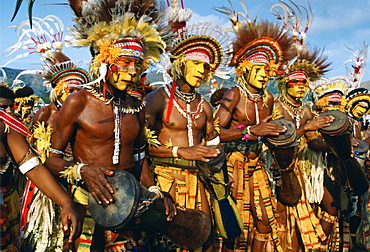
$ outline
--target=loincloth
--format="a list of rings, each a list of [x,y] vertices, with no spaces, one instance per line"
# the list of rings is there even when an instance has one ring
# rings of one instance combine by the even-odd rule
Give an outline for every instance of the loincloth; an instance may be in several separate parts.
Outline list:
[[[247,251],[250,249],[251,241],[253,238],[254,219],[252,215],[251,208],[252,203],[255,208],[256,208],[257,220],[262,220],[262,210],[260,204],[265,208],[270,226],[272,230],[272,238],[276,251],[282,251],[278,235],[278,226],[276,221],[277,215],[276,204],[276,200],[272,192],[268,176],[264,168],[258,158],[254,159],[247,159],[244,152],[233,151],[227,156],[227,165],[229,174],[234,175],[234,184],[236,181],[237,187],[233,189],[238,191],[237,192],[236,200],[238,209],[242,217],[244,230],[238,240],[237,251]],[[249,184],[252,177],[253,179],[254,197],[252,198]]]
[[[153,164],[153,170],[157,177],[159,185],[164,192],[169,192],[172,186],[175,186],[175,201],[182,206],[186,208],[195,209],[201,210],[201,199],[200,184],[197,175],[197,169],[195,163],[195,161],[191,161],[180,158],[152,158]],[[185,176],[185,180],[180,180],[172,175],[174,174],[179,175]]]

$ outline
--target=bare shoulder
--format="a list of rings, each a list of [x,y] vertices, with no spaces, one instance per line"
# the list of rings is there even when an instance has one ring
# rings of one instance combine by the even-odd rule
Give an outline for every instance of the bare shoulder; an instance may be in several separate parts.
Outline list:
[[[164,87],[161,87],[151,92],[147,95],[146,100],[149,102],[156,99],[161,98],[165,98],[166,96],[165,92]]]
[[[86,104],[90,97],[91,98],[92,98],[92,94],[88,91],[85,89],[83,89],[78,92],[71,94],[70,94],[64,102],[62,108],[62,110],[68,109],[72,109],[78,111],[82,109]]]
[[[5,137],[5,124],[1,118],[0,121],[0,137],[2,141]]]
[[[153,114],[156,112],[154,111],[163,110],[166,104],[167,95],[163,87],[161,87],[152,92],[149,93],[145,99],[147,103],[146,106],[146,111],[151,114]]]
[[[305,115],[309,118],[307,119],[311,119],[313,116],[311,108],[309,106],[305,105]]]
[[[48,104],[50,105],[41,108],[37,111],[34,117],[34,123],[38,122],[47,121],[51,114],[51,108],[52,104]]]
[[[240,95],[240,92],[238,87],[236,86],[232,88],[227,91],[224,95],[222,99],[222,100],[227,99],[239,99]]]

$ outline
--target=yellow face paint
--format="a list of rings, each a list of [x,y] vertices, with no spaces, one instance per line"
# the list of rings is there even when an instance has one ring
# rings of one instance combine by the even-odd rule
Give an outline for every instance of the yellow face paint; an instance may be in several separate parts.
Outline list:
[[[202,61],[198,60],[187,60],[185,64],[185,68],[184,72],[185,80],[189,85],[195,87],[199,87],[201,84],[204,78],[208,75],[209,71],[209,65],[206,63]]]
[[[364,104],[356,104],[352,110],[351,112],[354,117],[357,118],[361,117],[362,116],[367,112],[368,108],[369,107]]]
[[[264,88],[268,79],[271,73],[271,68],[265,64],[261,63],[256,63],[258,64],[253,64],[248,74],[247,75],[247,83],[252,87],[259,90]]]
[[[141,74],[141,69],[143,61],[140,59],[132,57],[120,57],[116,63],[109,66],[111,73],[108,78],[108,82],[117,89],[122,91],[127,90],[131,86],[137,83],[138,79]]]
[[[292,80],[287,83],[287,94],[293,98],[294,99],[299,99],[303,98],[306,94],[308,90],[308,87],[306,79],[294,79],[296,80]]]

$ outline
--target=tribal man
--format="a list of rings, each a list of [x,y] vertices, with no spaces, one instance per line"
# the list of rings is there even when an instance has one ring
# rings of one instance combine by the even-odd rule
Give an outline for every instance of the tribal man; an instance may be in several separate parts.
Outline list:
[[[148,106],[147,111],[149,115],[148,121],[150,129],[155,131],[159,142],[158,146],[151,146],[149,150],[160,187],[164,191],[169,192],[180,206],[192,209],[199,209],[205,212],[212,218],[211,209],[204,185],[198,178],[197,173],[196,161],[209,162],[210,158],[215,158],[220,154],[220,150],[203,145],[219,145],[219,137],[214,126],[211,106],[196,90],[202,83],[208,83],[210,78],[220,66],[224,66],[228,58],[228,34],[220,32],[221,28],[199,23],[189,27],[185,27],[179,31],[179,35],[170,51],[173,58],[171,66],[172,83],[167,83],[162,87],[149,94],[147,98]],[[213,235],[211,235],[210,242],[205,244],[202,251],[213,251]],[[217,34],[218,40],[212,36]],[[220,44],[219,40],[226,43]]]
[[[220,122],[221,132],[220,136],[228,156],[228,167],[234,181],[233,186],[234,190],[233,195],[237,202],[238,208],[242,216],[244,225],[244,231],[235,247],[243,251],[249,249],[250,232],[255,221],[256,229],[251,247],[251,251],[260,251],[268,243],[272,243],[276,249],[282,250],[279,242],[275,217],[276,204],[270,188],[267,175],[262,166],[258,161],[262,148],[261,136],[278,135],[286,131],[285,127],[266,122],[271,118],[274,100],[272,94],[266,90],[266,85],[269,79],[287,57],[286,53],[292,44],[287,35],[283,33],[277,24],[265,22],[258,23],[254,22],[249,22],[242,25],[237,31],[234,47],[234,53],[231,64],[236,66],[236,77],[238,85],[227,92],[221,101],[219,110],[214,119]]]
[[[78,2],[71,1],[71,6],[77,18],[75,26],[71,31],[75,38],[77,45],[91,47],[94,58],[91,64],[91,72],[97,79],[91,83],[87,88],[69,96],[64,102],[57,119],[56,132],[52,137],[51,156],[46,162],[48,168],[58,175],[62,174],[72,185],[74,192],[74,198],[83,205],[87,205],[87,190],[98,204],[111,204],[114,200],[113,196],[114,190],[105,177],[114,175],[114,170],[125,170],[133,174],[146,188],[154,185],[154,179],[145,156],[144,129],[144,111],[145,103],[127,94],[137,82],[142,72],[146,70],[150,60],[159,61],[160,53],[165,49],[165,44],[156,28],[161,16],[154,1],[148,1],[144,3],[115,1],[112,6],[112,1],[107,2],[107,6],[98,3],[82,4]],[[86,218],[84,223],[89,231],[81,237],[79,249],[86,248],[92,251],[111,250],[125,250],[131,240],[135,240],[132,233],[123,234],[101,229],[90,219]],[[164,197],[168,219],[171,220],[176,212],[170,197]],[[74,159],[71,163],[63,158],[65,149],[70,141]],[[154,192],[161,193],[153,187]]]

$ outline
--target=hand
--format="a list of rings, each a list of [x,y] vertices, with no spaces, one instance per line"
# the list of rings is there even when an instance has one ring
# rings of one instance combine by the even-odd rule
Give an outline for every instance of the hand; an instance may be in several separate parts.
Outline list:
[[[324,127],[330,126],[330,123],[334,121],[335,118],[332,116],[326,116],[324,117],[316,117],[311,120],[307,121],[307,122],[304,127],[305,127],[305,130],[310,131],[314,131],[320,129]]]
[[[114,201],[112,194],[115,192],[104,176],[113,176],[114,172],[108,169],[104,166],[90,165],[86,165],[81,168],[81,176],[87,187],[89,191],[97,203],[100,204],[104,203],[109,204]]]
[[[66,237],[68,237],[68,242],[71,243],[79,237],[82,231],[82,227],[84,216],[85,215],[80,215],[75,203],[72,200],[71,203],[67,205],[62,207],[61,213],[61,217],[64,235]]]
[[[190,147],[180,147],[178,150],[178,155],[183,158],[187,160],[197,160],[205,162],[209,162],[210,161],[208,158],[216,157],[220,154],[220,150],[211,147],[205,146],[202,145],[203,141],[201,144]]]
[[[257,136],[277,135],[280,135],[278,134],[283,133],[288,129],[284,126],[278,125],[271,123],[267,122],[273,117],[271,116],[267,116],[269,117],[264,118],[261,122],[256,125],[255,125],[250,128],[250,133]]]
[[[168,221],[172,221],[175,215],[177,215],[177,211],[176,204],[175,204],[173,199],[169,193],[163,192],[162,193],[164,196],[163,201],[164,199],[165,213],[167,217],[166,220]]]

